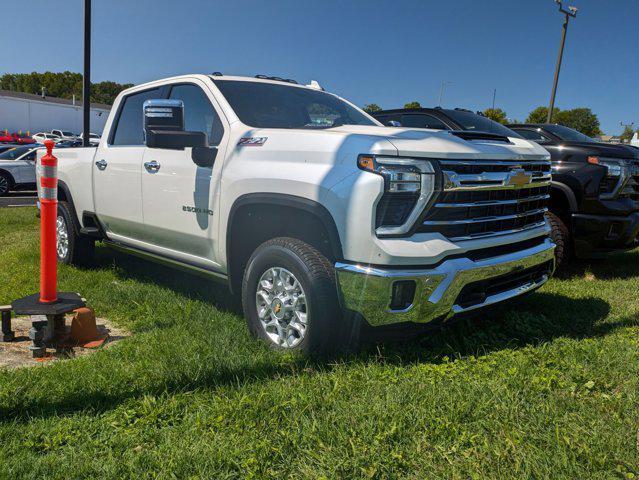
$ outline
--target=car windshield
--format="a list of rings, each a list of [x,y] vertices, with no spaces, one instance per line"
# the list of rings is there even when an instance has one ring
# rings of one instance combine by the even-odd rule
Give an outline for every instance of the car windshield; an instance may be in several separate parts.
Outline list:
[[[67,131],[63,131],[62,134],[65,136],[73,136],[75,135],[71,132]]]
[[[14,160],[26,153],[28,151],[32,149],[32,147],[16,147],[18,148],[13,148],[0,153],[0,160]]]
[[[290,85],[284,85],[261,82],[226,80],[216,80],[215,83],[240,119],[245,125],[262,128],[307,129],[322,129],[336,127],[342,125],[378,125],[356,108],[335,96],[321,91]]]
[[[577,142],[596,143],[596,140],[578,131],[571,128],[560,125],[549,124],[547,125],[543,125],[543,129],[544,129],[555,135],[561,139],[565,141]]]
[[[519,134],[497,122],[483,116],[471,112],[460,110],[446,110],[443,112],[455,122],[462,126],[463,130],[472,131],[485,132],[511,137],[522,138]]]

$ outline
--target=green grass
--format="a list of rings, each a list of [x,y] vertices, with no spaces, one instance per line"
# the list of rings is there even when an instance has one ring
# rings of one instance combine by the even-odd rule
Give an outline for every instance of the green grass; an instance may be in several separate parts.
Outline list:
[[[0,372],[0,478],[413,478],[637,478],[639,472],[639,250],[590,265],[579,265],[567,279],[554,279],[537,293],[509,307],[477,319],[466,320],[407,342],[369,346],[356,356],[325,363],[278,354],[250,338],[235,302],[224,290],[202,279],[99,248],[97,267],[90,269],[60,268],[60,289],[81,292],[99,314],[132,331],[135,335],[93,355],[36,368]],[[32,208],[0,210],[0,304],[37,291],[37,225]]]

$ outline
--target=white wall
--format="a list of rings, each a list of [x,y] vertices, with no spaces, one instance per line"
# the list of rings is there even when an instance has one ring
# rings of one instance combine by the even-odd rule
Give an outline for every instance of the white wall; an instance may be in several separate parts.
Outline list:
[[[78,134],[82,132],[82,106],[67,105],[12,97],[0,96],[0,131],[7,130],[11,133],[20,131],[24,132],[28,131],[32,134],[43,131],[48,132],[54,129],[68,130]],[[110,110],[91,108],[90,119],[90,132],[101,134],[107,119]]]

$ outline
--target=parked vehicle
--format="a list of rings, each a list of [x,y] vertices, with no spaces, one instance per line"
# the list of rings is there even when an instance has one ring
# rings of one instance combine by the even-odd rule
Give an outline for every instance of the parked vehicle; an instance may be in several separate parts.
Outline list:
[[[36,182],[36,151],[43,146],[19,146],[7,150],[0,153],[0,197],[8,194],[11,190],[15,190],[34,187]]]
[[[55,143],[61,142],[61,138],[56,135],[49,133],[44,132],[40,132],[35,134],[31,137],[37,142],[42,143],[47,140],[51,140]]]
[[[89,133],[89,144],[92,146],[97,146],[99,143],[101,136],[97,134],[93,133]],[[83,132],[79,137],[80,140],[83,140],[84,136]]]
[[[14,143],[21,145],[31,145],[37,143],[37,141],[27,134],[24,134],[20,132],[12,134],[13,142]]]
[[[54,129],[55,130],[51,130],[51,134],[58,136],[61,140],[62,141],[76,141],[80,139],[81,139],[81,137],[69,131],[58,130]]]
[[[0,143],[13,143],[13,135],[7,132],[8,131],[3,131],[1,132],[0,133]]]
[[[553,179],[551,187],[550,219],[553,239],[557,246],[558,264],[565,264],[572,253],[582,258],[597,257],[610,252],[632,248],[639,245],[639,150],[625,145],[601,143],[573,129],[559,125],[543,124],[517,124],[508,126],[525,138],[537,142],[550,152],[553,166]]]
[[[78,139],[79,140],[62,140],[57,143],[56,144],[56,148],[65,148],[76,147],[80,147],[83,145],[82,140]]]
[[[388,129],[344,99],[323,91],[315,81],[307,87],[283,79],[190,75],[146,83],[119,93],[97,148],[57,149],[59,182],[58,255],[62,263],[83,263],[91,258],[94,241],[99,240],[121,249],[212,276],[240,294],[250,331],[274,347],[313,353],[353,346],[364,320],[374,327],[409,322],[426,323],[486,307],[537,289],[546,282],[554,269],[554,249],[544,217],[545,192],[550,180],[549,155],[541,146],[523,139],[464,132],[439,132],[402,128]]]

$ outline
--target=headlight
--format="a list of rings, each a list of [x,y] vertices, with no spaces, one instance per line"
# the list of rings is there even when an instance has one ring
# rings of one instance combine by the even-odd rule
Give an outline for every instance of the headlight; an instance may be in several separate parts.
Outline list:
[[[626,160],[613,158],[591,156],[587,158],[589,163],[605,167],[607,170],[606,176],[601,180],[599,191],[601,198],[614,198],[623,187],[628,180],[629,176],[627,164]]]
[[[432,163],[425,159],[419,159],[396,157],[388,157],[369,155],[360,155],[357,160],[358,168],[382,176],[384,180],[384,194],[377,204],[375,226],[377,235],[402,235],[407,233],[415,223],[434,193],[435,179],[435,170]]]

